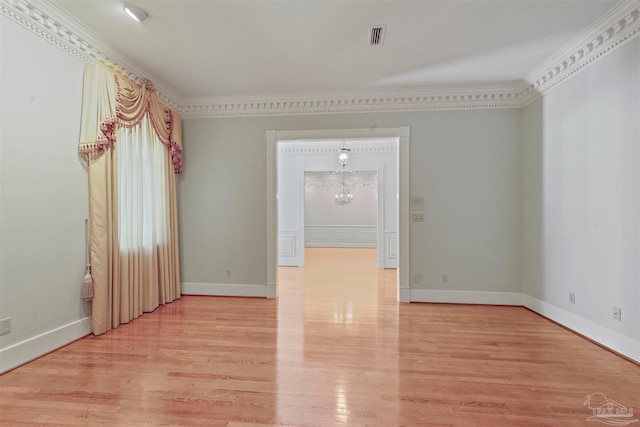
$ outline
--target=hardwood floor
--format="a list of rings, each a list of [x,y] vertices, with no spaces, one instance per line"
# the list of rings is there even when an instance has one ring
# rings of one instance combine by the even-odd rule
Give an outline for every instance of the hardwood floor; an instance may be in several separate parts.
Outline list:
[[[275,425],[294,426],[595,426],[604,424],[587,420],[594,412],[583,404],[588,395],[599,392],[627,407],[640,408],[640,367],[521,307],[396,303],[396,270],[377,270],[374,249],[323,250],[307,249],[305,268],[279,268],[280,295],[277,300],[187,296],[100,337],[89,336],[0,377],[0,425],[140,426],[145,425],[260,427]]]

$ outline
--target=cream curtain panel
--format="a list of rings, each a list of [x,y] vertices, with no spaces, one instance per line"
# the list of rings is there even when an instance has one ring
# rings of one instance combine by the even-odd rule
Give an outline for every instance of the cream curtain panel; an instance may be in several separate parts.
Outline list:
[[[180,297],[180,287],[175,176],[182,171],[181,123],[179,115],[157,96],[151,83],[140,85],[127,78],[119,67],[105,62],[97,62],[85,65],[83,89],[83,108],[79,152],[86,162],[89,182],[90,252],[95,295],[92,301],[93,334],[99,335],[155,309]]]

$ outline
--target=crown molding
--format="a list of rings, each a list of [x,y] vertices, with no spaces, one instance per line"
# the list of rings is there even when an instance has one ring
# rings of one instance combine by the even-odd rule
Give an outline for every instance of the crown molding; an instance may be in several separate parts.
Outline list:
[[[640,33],[640,0],[627,0],[619,3],[593,25],[581,33],[555,54],[539,66],[526,77],[526,84],[519,92],[519,96],[522,100],[522,106],[525,106],[596,60],[613,50]]]
[[[305,142],[301,143],[294,142],[292,143],[285,142],[278,144],[278,154],[283,155],[328,155],[326,154],[334,155],[340,152],[340,147],[336,145],[324,144],[309,144]],[[360,146],[355,146],[351,145],[349,148],[351,153],[362,154],[392,154],[398,152],[397,141],[384,141],[378,142],[372,141],[368,141],[366,145]]]
[[[144,70],[127,57],[119,53],[106,41],[95,35],[92,31],[66,12],[53,4],[43,0],[0,0],[0,9],[5,16],[70,54],[83,63],[87,63],[98,60],[105,60],[122,66],[127,77],[139,83],[146,81],[152,81],[159,97],[169,104],[173,108],[178,110],[179,106],[177,93],[159,79]]]
[[[528,75],[520,85],[507,85],[440,87],[407,91],[330,94],[302,94],[287,96],[271,96],[224,98],[199,98],[183,99],[179,110],[184,118],[198,118],[268,116],[315,114],[385,112],[396,112],[438,110],[473,109],[522,108],[579,71],[640,33],[640,0],[626,0],[619,3],[593,25],[585,30]]]
[[[517,90],[518,84],[485,86],[478,85],[445,86],[423,89],[396,91],[379,91],[314,94],[272,95],[264,95],[255,97],[211,98],[192,98],[183,100],[179,111],[183,117],[200,118],[226,117],[267,116],[348,113],[393,112],[458,109],[515,108],[521,104]]]
[[[278,154],[285,155],[318,155],[335,154],[339,152],[339,150],[335,148],[323,148],[314,146],[307,148],[300,147],[294,148],[279,148]],[[396,147],[363,147],[359,148],[351,149],[351,153],[362,154],[382,154],[395,153],[398,151]]]
[[[89,62],[95,59],[107,59],[104,57],[100,57],[100,53],[70,30],[61,24],[58,20],[51,17],[27,1],[19,0],[0,0],[0,9],[2,14],[41,37],[70,54],[79,60],[85,63]]]
[[[123,67],[129,78],[140,83],[146,80],[152,81],[156,87],[158,95],[185,118],[215,118],[350,113],[395,112],[466,109],[522,108],[579,71],[640,33],[640,0],[626,0],[619,3],[604,16],[529,74],[523,82],[499,85],[486,85],[442,86],[410,90],[312,94],[270,95],[231,97],[181,98],[172,88],[137,65],[130,59],[120,54],[104,40],[63,10],[45,0],[0,0],[2,14],[85,63],[97,60],[107,60]]]

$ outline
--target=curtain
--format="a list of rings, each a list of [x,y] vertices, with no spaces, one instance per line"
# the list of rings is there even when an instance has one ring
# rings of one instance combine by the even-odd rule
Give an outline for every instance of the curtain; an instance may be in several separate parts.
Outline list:
[[[79,152],[87,164],[89,187],[90,250],[94,288],[94,297],[92,301],[92,325],[94,334],[99,335],[155,309],[180,297],[180,285],[175,177],[182,169],[182,150],[180,116],[156,95],[153,85],[149,83],[139,85],[127,78],[120,68],[111,64],[100,62],[86,65],[83,86],[83,108]]]

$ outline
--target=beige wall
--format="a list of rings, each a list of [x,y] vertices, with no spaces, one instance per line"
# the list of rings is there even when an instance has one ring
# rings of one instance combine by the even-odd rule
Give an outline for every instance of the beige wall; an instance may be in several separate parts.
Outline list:
[[[482,291],[521,292],[521,287],[521,111],[512,109],[458,111],[321,115],[254,118],[191,119],[184,121],[185,173],[178,181],[182,248],[183,282],[265,285],[266,281],[266,130],[300,130],[411,127],[411,195],[425,197],[425,222],[411,224],[411,272],[423,273],[423,283],[411,286],[415,288]],[[448,284],[441,283],[443,274],[448,275]],[[227,270],[232,270],[232,278],[225,277]]]

